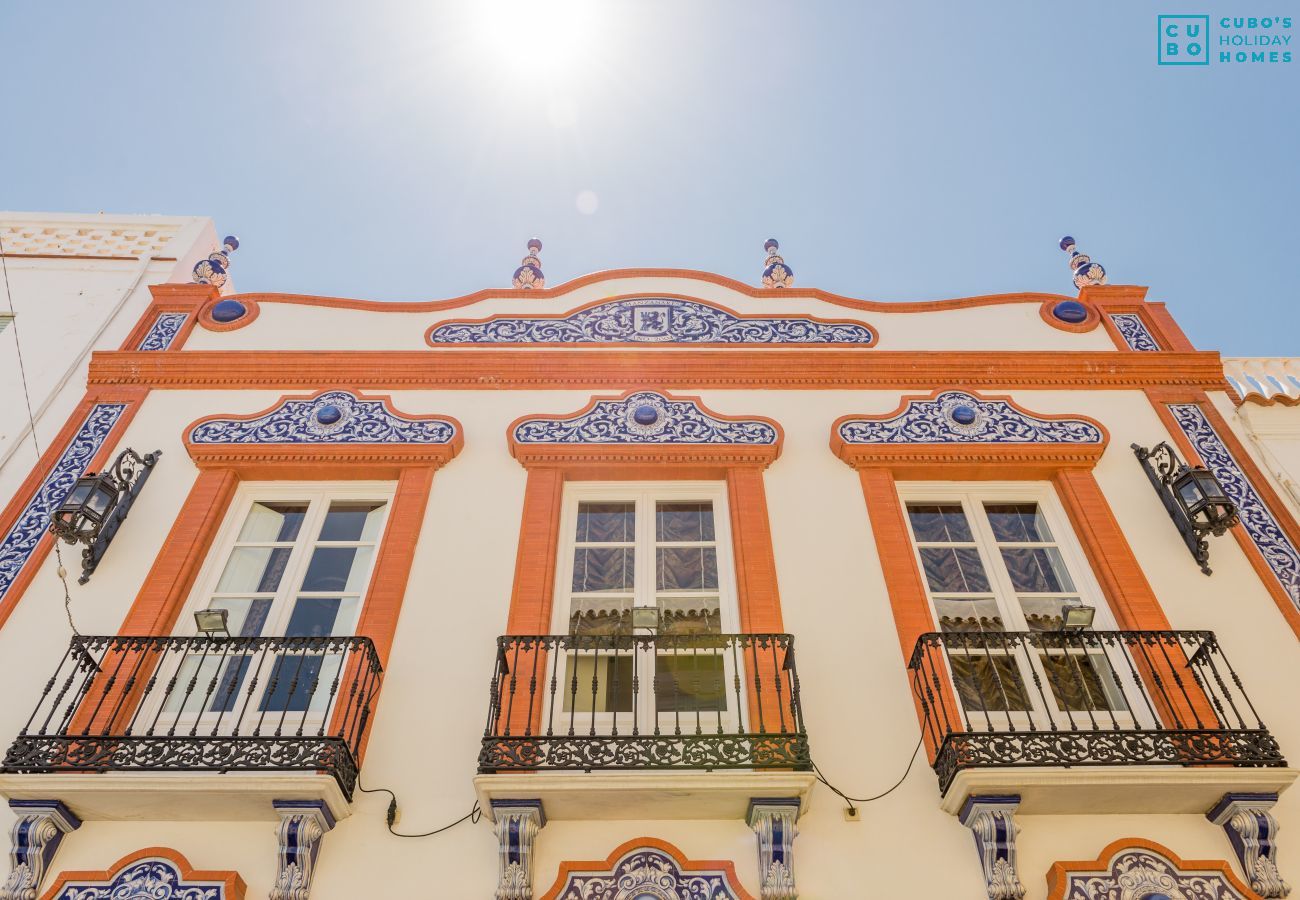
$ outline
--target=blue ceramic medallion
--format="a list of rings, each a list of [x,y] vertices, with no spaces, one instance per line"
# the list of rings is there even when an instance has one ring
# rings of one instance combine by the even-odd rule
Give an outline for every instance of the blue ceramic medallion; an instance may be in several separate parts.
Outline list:
[[[1058,319],[1069,324],[1080,324],[1088,318],[1088,309],[1081,303],[1074,300],[1066,300],[1058,303],[1052,308],[1053,315]]]
[[[333,404],[328,404],[318,409],[316,413],[316,418],[319,423],[323,425],[331,425],[338,422],[342,417],[342,410],[337,406]]]
[[[218,323],[229,323],[237,320],[247,314],[247,308],[239,301],[232,299],[227,299],[219,302],[211,308],[211,318]]]
[[[645,426],[653,425],[659,419],[659,411],[653,406],[646,404],[636,407],[633,414],[633,418],[636,423]]]
[[[971,425],[976,421],[977,413],[975,409],[969,406],[961,405],[953,408],[950,415],[955,422],[961,425]]]

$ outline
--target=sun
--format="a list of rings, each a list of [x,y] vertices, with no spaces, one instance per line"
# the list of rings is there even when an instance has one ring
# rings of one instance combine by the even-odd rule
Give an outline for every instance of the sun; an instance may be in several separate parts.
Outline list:
[[[592,0],[537,0],[531,3],[520,0],[477,0],[465,10],[467,31],[474,51],[502,66],[524,73],[557,75],[575,72],[595,52],[601,4]]]

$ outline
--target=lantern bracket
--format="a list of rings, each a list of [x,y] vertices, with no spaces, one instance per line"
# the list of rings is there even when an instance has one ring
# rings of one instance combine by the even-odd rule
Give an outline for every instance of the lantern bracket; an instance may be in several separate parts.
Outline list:
[[[1166,442],[1161,442],[1149,449],[1136,444],[1131,445],[1134,452],[1201,571],[1208,576],[1213,572],[1208,563],[1209,549],[1205,538],[1209,534],[1221,535],[1229,527],[1237,522],[1236,511],[1232,510],[1227,518],[1210,527],[1197,525],[1179,500],[1174,484],[1194,470],[1180,459],[1172,447]]]
[[[69,543],[85,543],[82,553],[82,571],[77,583],[85,584],[97,567],[122,522],[127,516],[135,500],[162,452],[158,450],[142,456],[129,447],[120,453],[107,472],[100,474],[88,473],[79,480],[96,479],[108,481],[118,491],[112,505],[104,511],[102,523],[95,528],[80,532],[61,525],[56,518],[51,524],[50,532]]]

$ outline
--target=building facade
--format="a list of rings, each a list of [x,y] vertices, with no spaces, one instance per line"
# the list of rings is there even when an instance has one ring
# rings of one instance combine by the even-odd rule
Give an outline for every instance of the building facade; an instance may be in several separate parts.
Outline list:
[[[151,283],[152,302],[117,348],[91,359],[82,397],[0,520],[0,737],[12,848],[5,898],[346,898],[366,896],[580,900],[926,897],[1178,899],[1284,897],[1297,853],[1277,831],[1300,821],[1290,757],[1300,746],[1300,530],[1283,473],[1248,432],[1218,353],[1193,348],[1163,305],[1076,264],[1078,296],[1029,292],[915,303],[858,300],[796,286],[774,243],[753,285],[705,272],[646,269],[601,272],[547,288],[536,241],[510,286],[449,300],[388,303],[295,295],[221,294],[212,284]],[[87,528],[94,566],[66,601],[45,528],[54,513],[73,537],[95,511],[63,499],[80,477],[107,469],[130,447],[110,531]]]

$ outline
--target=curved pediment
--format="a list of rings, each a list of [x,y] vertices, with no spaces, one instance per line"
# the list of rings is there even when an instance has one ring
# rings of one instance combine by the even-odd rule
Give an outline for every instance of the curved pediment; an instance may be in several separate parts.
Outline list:
[[[190,426],[186,434],[187,443],[194,445],[217,444],[342,444],[346,443],[449,444],[455,440],[461,430],[455,420],[438,416],[410,415],[395,412],[386,397],[367,398],[347,391],[325,391],[307,398],[283,398],[268,411],[250,416],[210,416]]]
[[[1018,444],[1037,443],[1104,444],[1107,438],[1101,425],[1088,417],[1042,416],[1026,411],[1008,398],[983,398],[968,392],[952,390],[939,392],[925,398],[907,398],[897,412],[880,416],[851,416],[840,419],[835,425],[835,437],[847,444],[988,443]]]
[[[567,900],[571,898],[608,898],[612,900],[638,900],[642,897],[669,900],[686,897],[714,900],[755,900],[740,884],[731,861],[690,861],[674,845],[652,838],[640,838],[629,841],[618,848],[605,860],[584,862],[564,861],[555,882],[541,900]]]
[[[611,344],[648,345],[663,344],[744,345],[823,345],[869,347],[877,341],[875,330],[860,322],[827,320],[813,316],[794,314],[751,315],[741,314],[712,303],[679,296],[630,296],[599,301],[562,314],[503,314],[476,320],[449,320],[431,327],[425,337],[431,346],[474,344],[528,345],[533,344]]]

